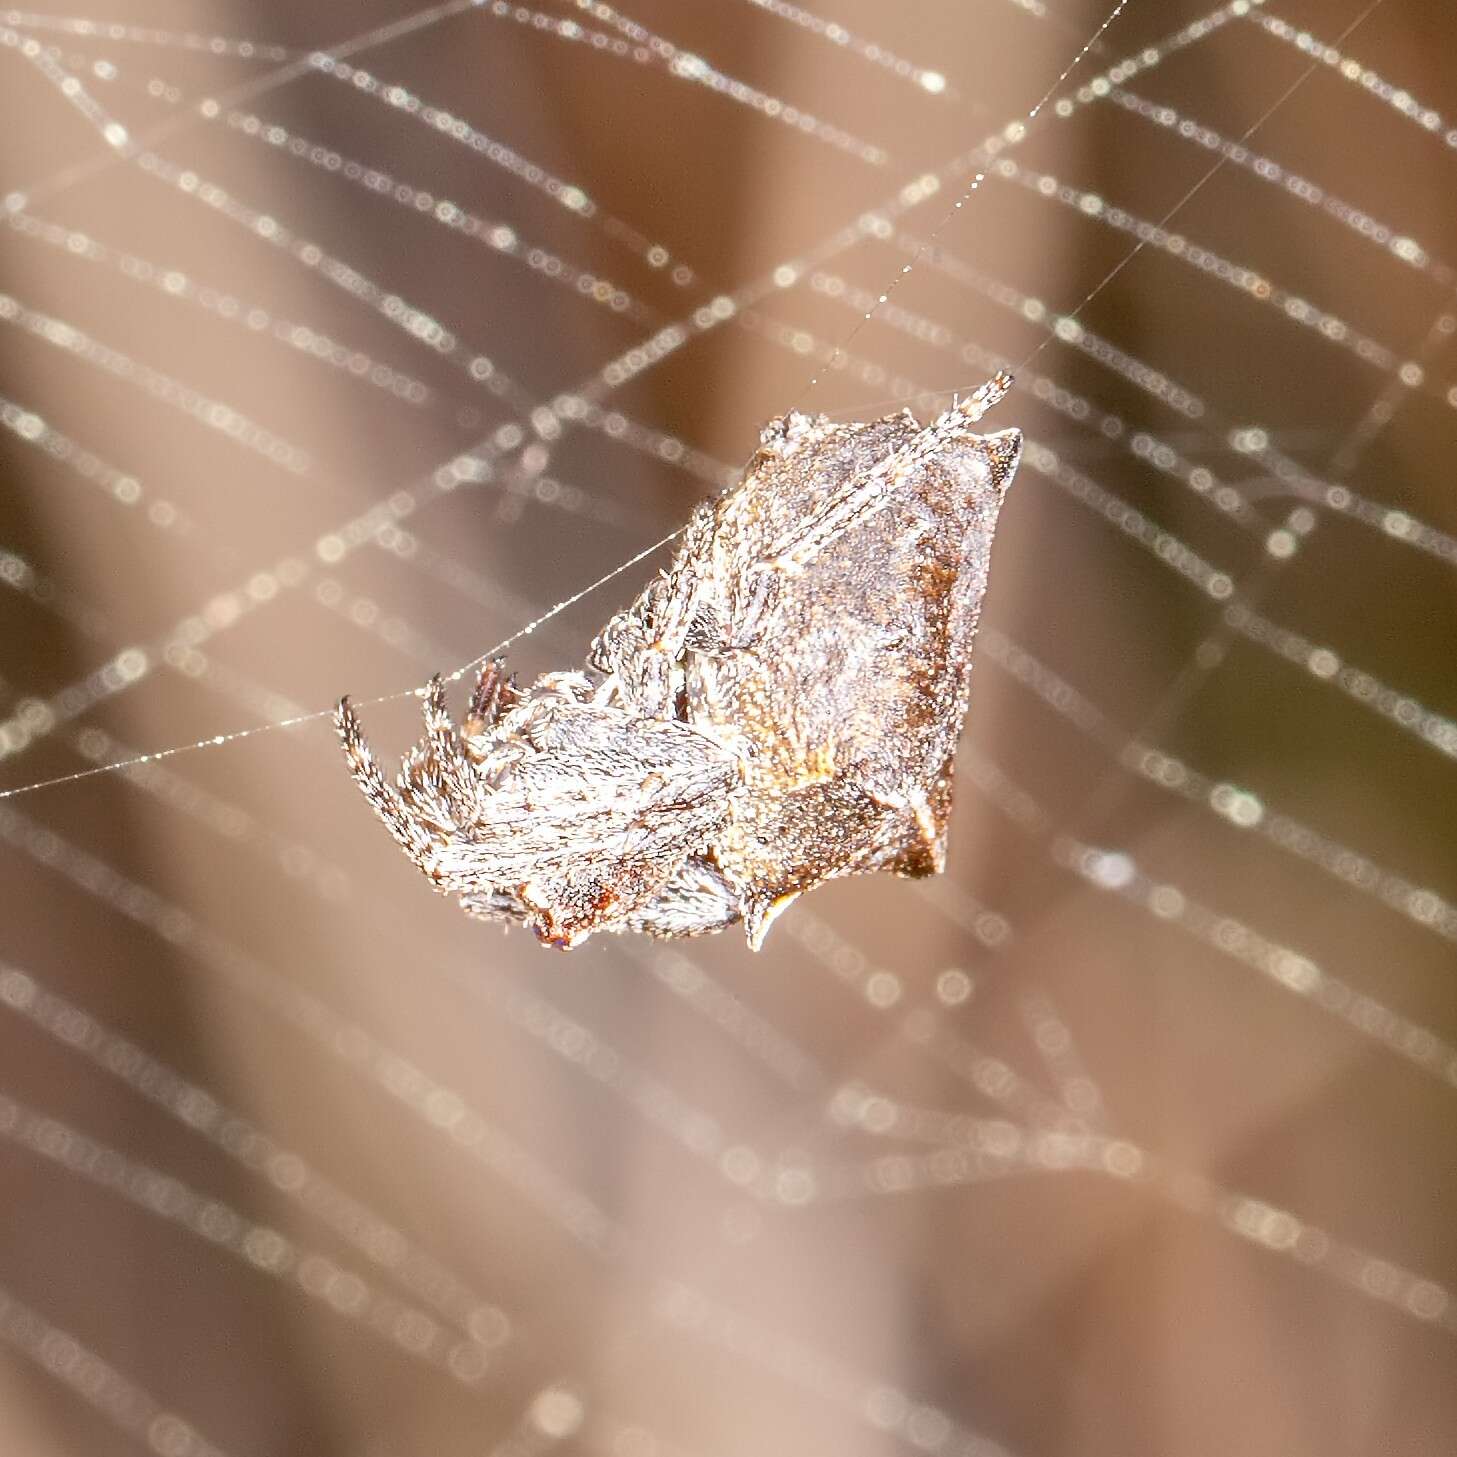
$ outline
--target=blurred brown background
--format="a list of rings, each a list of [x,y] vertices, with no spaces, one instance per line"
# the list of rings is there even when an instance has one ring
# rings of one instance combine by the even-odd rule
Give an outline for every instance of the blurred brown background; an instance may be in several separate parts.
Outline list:
[[[1441,1454],[1456,1446],[1457,772],[1456,108],[1448,8],[1421,2],[1132,0],[1064,83],[1053,84],[1111,8],[1076,0],[783,3],[229,5],[107,4],[74,12],[0,12],[0,791],[412,686],[476,656],[674,527],[748,455],[763,420],[794,405],[854,418],[910,400],[923,415],[1009,362],[1020,386],[997,413],[1030,441],[997,544],[945,880],[841,882],[797,905],[753,958],[737,934],[672,945],[599,937],[568,958],[463,918],[400,859],[347,780],[326,718],[0,800],[0,1449],[23,1454],[612,1454]],[[511,648],[521,672],[571,665],[649,567],[605,585]],[[382,751],[415,738],[415,704],[401,696],[363,710]],[[860,318],[934,232],[934,244],[868,324]]]

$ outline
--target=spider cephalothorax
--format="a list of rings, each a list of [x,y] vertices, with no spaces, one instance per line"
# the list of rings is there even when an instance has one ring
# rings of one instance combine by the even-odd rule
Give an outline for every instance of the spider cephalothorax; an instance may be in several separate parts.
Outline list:
[[[672,563],[594,639],[584,672],[549,673],[520,691],[495,659],[484,667],[463,724],[451,721],[439,678],[424,697],[425,732],[391,786],[372,757],[347,698],[336,718],[352,774],[386,826],[439,891],[454,893],[472,915],[525,921],[544,942],[568,948],[598,929],[672,936],[714,931],[741,919],[756,949],[774,915],[802,892],[833,876],[879,870],[920,877],[942,869],[956,745],[967,706],[971,650],[998,511],[1021,454],[1019,431],[980,436],[970,428],[1012,383],[1001,374],[923,428],[908,410],[874,422],[838,424],[794,412],[770,424],[740,483],[694,512]]]

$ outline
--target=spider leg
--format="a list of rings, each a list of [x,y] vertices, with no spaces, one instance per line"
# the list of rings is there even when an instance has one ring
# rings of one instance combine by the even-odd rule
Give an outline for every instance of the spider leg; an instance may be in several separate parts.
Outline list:
[[[740,777],[739,762],[710,737],[684,724],[641,717],[617,706],[529,696],[510,718],[497,771],[486,781],[478,777],[473,818],[459,820],[437,839],[426,871],[441,889],[457,893],[472,915],[523,919],[544,942],[566,948],[598,930],[617,929],[657,896],[687,858],[702,851],[721,827]]]
[[[622,928],[659,937],[672,937],[712,933],[727,927],[741,918],[741,904],[737,894],[715,864],[699,855],[687,858],[664,884],[655,897],[625,919]]]
[[[347,696],[337,704],[334,720],[351,774],[366,799],[393,836],[415,863],[423,867],[431,847],[431,838],[428,831],[412,814],[398,792],[386,779],[366,740],[361,723]]]
[[[487,660],[481,668],[462,727],[462,734],[468,740],[480,738],[496,725],[502,716],[520,701],[522,695],[517,686],[515,675],[506,676],[504,657],[497,656]]]
[[[430,679],[422,708],[430,759],[434,772],[436,786],[443,791],[443,797],[458,818],[473,817],[481,782],[475,763],[468,753],[462,737],[448,711],[445,686],[439,674]]]

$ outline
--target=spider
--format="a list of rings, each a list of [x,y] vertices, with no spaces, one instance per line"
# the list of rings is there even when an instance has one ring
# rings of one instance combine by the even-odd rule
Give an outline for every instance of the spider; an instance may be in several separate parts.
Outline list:
[[[998,511],[1021,454],[1019,430],[979,436],[971,428],[1011,387],[1001,373],[924,427],[909,410],[870,422],[841,424],[795,412],[770,422],[739,483],[693,513],[672,563],[594,638],[583,671],[545,673],[523,691],[498,657],[486,663],[458,728],[437,675],[423,695],[424,737],[409,751],[393,786],[382,773],[347,697],[335,719],[352,775],[387,828],[432,884],[476,917],[524,922],[544,944],[569,949],[599,930],[673,937],[717,931],[741,920],[756,951],[774,918],[804,891],[831,877],[874,871],[921,877],[942,871],[956,747],[968,701],[970,658]]]

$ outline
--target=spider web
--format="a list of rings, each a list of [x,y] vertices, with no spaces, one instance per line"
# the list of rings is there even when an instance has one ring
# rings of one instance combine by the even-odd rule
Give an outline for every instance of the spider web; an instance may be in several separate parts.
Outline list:
[[[0,1432],[26,1452],[615,1454],[1449,1451],[1454,1431],[1450,1109],[1457,1079],[1453,637],[1453,169],[1457,104],[1413,4],[1051,4],[802,7],[770,1],[580,3],[231,9],[145,8],[0,15],[6,126],[0,442],[12,487],[0,508],[0,792],[100,772],[0,800],[0,1148],[7,1208],[0,1264]],[[753,958],[734,934],[680,945],[598,938],[565,960],[464,918],[423,889],[358,802],[317,706],[349,689],[383,751],[416,735],[409,687],[509,637],[522,674],[569,665],[638,576],[580,591],[681,524],[692,502],[732,479],[763,420],[793,404],[855,419],[911,402],[923,415],[1008,364],[1019,387],[996,412],[1029,442],[996,546],[946,878],[834,884],[793,908]]]

